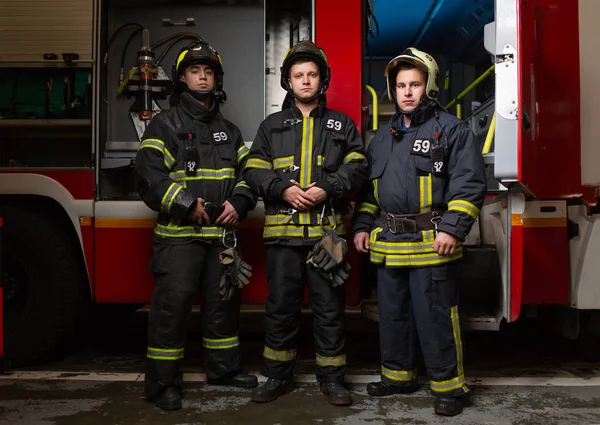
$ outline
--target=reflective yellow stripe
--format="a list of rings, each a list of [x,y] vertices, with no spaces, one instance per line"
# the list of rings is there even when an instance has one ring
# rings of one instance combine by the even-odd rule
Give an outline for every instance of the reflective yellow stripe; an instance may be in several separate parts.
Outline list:
[[[424,253],[434,253],[433,248],[433,243],[435,239],[434,230],[425,230],[427,231],[422,231],[423,241],[409,242],[383,242],[372,238],[370,241],[370,249],[383,254],[401,254]],[[458,242],[456,247],[461,247],[462,243]]]
[[[379,200],[378,185],[378,179],[376,179],[373,181],[374,191],[374,196],[376,201],[378,205],[381,205]]]
[[[428,176],[419,176],[420,190],[420,213],[425,213],[431,211],[432,201],[432,181],[431,174]]]
[[[171,170],[175,164],[176,162],[175,158],[173,156],[168,150],[165,146],[164,150],[165,160],[165,164],[169,170]]]
[[[175,159],[165,146],[163,141],[159,139],[155,139],[149,138],[150,139],[145,139],[139,144],[138,151],[144,148],[152,148],[157,150],[163,153],[165,165],[169,171],[175,164]]]
[[[316,356],[316,364],[319,366],[325,367],[329,366],[334,367],[339,367],[343,366],[347,364],[346,359],[346,354],[341,355],[337,356],[322,356],[317,353]]]
[[[249,150],[245,145],[243,145],[238,149],[237,154],[237,159],[238,163],[242,162],[244,158],[248,155],[250,151]]]
[[[302,225],[310,225],[311,220],[310,219],[310,212],[300,212],[299,215],[299,224]]]
[[[242,180],[236,184],[234,188],[242,187],[244,188],[251,189],[249,185],[244,181]]]
[[[303,130],[302,137],[301,158],[299,183],[302,188],[308,187],[311,182],[313,147],[313,135],[314,119],[311,117],[303,117]]]
[[[323,157],[325,156],[319,155],[317,157],[317,166],[323,166],[325,158]]]
[[[221,169],[196,169],[196,175],[192,176],[186,175],[185,170],[177,170],[169,174],[170,178],[176,181],[207,180],[213,180],[236,179],[236,173],[234,168],[223,168]]]
[[[221,238],[223,234],[223,227],[219,226],[175,226],[156,224],[154,229],[154,233],[160,236],[171,237],[194,237],[210,239]],[[229,229],[227,233],[231,232]]]
[[[417,377],[417,370],[408,371],[398,370],[394,370],[386,367],[382,365],[381,372],[382,376],[394,381],[403,382],[407,382],[415,380]]]
[[[293,215],[289,214],[276,214],[272,215],[265,215],[265,226],[274,226],[284,224],[293,223]]]
[[[292,166],[294,165],[294,156],[287,156],[289,157],[284,157],[274,158],[273,161],[273,168],[276,169],[280,169]]]
[[[465,392],[469,391],[466,385],[466,381],[465,376],[461,375],[457,377],[450,380],[444,381],[430,381],[431,390],[439,393],[450,392],[458,389],[463,388]]]
[[[296,350],[289,350],[277,351],[266,346],[264,347],[263,356],[266,358],[271,360],[284,362],[294,360],[296,357]]]
[[[147,358],[158,360],[166,360],[171,361],[178,360],[184,358],[184,348],[170,349],[152,347],[148,346],[147,349]]]
[[[293,214],[269,214],[265,216],[265,226],[275,226],[285,224],[292,224],[296,226],[293,222]],[[335,216],[336,220],[336,224],[339,226],[345,224],[342,216],[340,213],[336,213]],[[334,223],[333,220],[333,216],[330,215],[326,217],[327,222],[324,223],[326,227],[333,227]],[[306,220],[306,224],[310,224],[310,220]],[[310,213],[301,213],[306,214],[310,217]],[[302,217],[302,215],[299,216]]]
[[[377,205],[372,204],[365,202],[363,202],[359,204],[357,211],[359,213],[366,213],[375,216],[378,210],[378,209]]]
[[[174,200],[178,193],[182,190],[182,186],[174,182],[169,187],[165,192],[161,201],[161,210],[166,213],[169,214]]]
[[[265,226],[263,234],[263,238],[290,237],[304,237],[305,229],[308,237],[310,238],[323,236],[324,232],[321,226],[311,226],[290,224],[288,225]],[[345,224],[339,224],[336,228],[336,233],[340,235],[345,235],[346,231]]]
[[[458,311],[458,306],[452,306],[451,309],[451,316],[453,331],[454,340],[456,349],[457,363],[457,374],[460,376],[464,376],[463,361],[463,357],[462,342],[460,325]]]
[[[272,164],[271,163],[261,159],[255,158],[249,158],[246,164],[246,168],[252,168],[261,169],[272,170],[273,168]]]
[[[479,209],[473,204],[467,201],[463,200],[453,200],[448,203],[448,210],[454,210],[463,212],[469,215],[476,220],[479,214]]]
[[[402,255],[387,254],[375,251],[371,244],[370,259],[373,264],[383,264],[388,267],[426,266],[442,264],[462,258],[463,254],[462,250],[462,246],[457,247],[453,255],[451,256],[440,256],[436,253],[414,254],[400,254]]]
[[[203,347],[210,349],[228,349],[236,347],[240,345],[239,336],[234,336],[236,337],[232,337],[220,339],[215,339],[203,338]]]
[[[308,230],[308,237],[310,238],[317,237],[321,237],[325,234],[321,226],[305,226]],[[335,230],[336,234],[341,236],[345,236],[346,234],[346,228],[345,223],[341,224],[338,224]],[[325,227],[328,228],[329,226]]]
[[[281,225],[265,227],[263,233],[263,238],[289,237],[304,237],[304,228],[307,226],[298,226],[291,224],[293,225]]]
[[[359,162],[366,161],[366,157],[363,155],[357,152],[351,152],[343,158],[343,164],[347,164],[351,162]]]

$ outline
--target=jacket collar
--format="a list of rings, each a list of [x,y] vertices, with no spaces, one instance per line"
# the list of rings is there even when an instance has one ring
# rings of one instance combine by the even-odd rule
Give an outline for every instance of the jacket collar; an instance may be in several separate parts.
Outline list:
[[[294,117],[302,117],[302,113],[297,107],[294,100],[293,96],[288,93],[285,98],[281,109],[291,109]],[[322,93],[320,102],[311,112],[309,117],[323,117],[326,107],[326,96]]]
[[[180,105],[182,109],[194,119],[207,122],[213,119],[219,112],[219,108],[217,103],[211,98],[211,104],[208,110],[193,98],[190,94],[186,93],[182,93],[181,98]]]

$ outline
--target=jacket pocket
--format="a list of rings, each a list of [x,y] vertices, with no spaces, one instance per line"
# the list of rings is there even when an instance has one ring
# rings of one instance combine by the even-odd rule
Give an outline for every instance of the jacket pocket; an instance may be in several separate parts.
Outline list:
[[[232,143],[228,143],[224,144],[219,144],[215,146],[217,152],[222,161],[227,164],[237,164],[237,153],[234,148]]]
[[[432,167],[431,158],[418,155],[411,155],[414,164],[416,169],[416,176],[429,176],[432,172]]]
[[[373,160],[372,161],[369,168],[369,178],[370,180],[374,180],[378,179],[382,176],[387,164],[387,158],[385,159],[381,158],[383,159]]]
[[[346,145],[346,139],[344,135],[331,131],[327,131],[326,140],[326,145],[323,154],[323,170],[327,173],[333,173],[337,171],[342,163],[344,149]]]

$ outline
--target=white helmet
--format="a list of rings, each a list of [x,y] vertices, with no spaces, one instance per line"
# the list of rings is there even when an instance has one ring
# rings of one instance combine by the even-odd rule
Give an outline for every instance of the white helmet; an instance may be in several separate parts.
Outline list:
[[[434,58],[430,55],[413,47],[409,47],[396,57],[391,60],[387,65],[384,72],[387,83],[388,96],[390,100],[395,100],[395,79],[399,70],[400,63],[409,63],[424,71],[427,75],[427,81],[425,95],[432,100],[437,100],[439,93],[439,70],[438,65]]]

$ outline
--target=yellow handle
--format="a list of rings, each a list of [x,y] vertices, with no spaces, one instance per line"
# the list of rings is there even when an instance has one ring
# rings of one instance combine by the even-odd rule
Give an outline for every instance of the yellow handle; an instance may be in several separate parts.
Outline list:
[[[496,114],[494,111],[492,118],[486,137],[482,151],[482,154],[486,154],[490,152],[491,146],[495,131]]]
[[[366,86],[367,90],[369,91],[372,97],[373,112],[372,127],[373,131],[379,130],[378,129],[378,101],[376,92],[371,86],[367,85]]]

